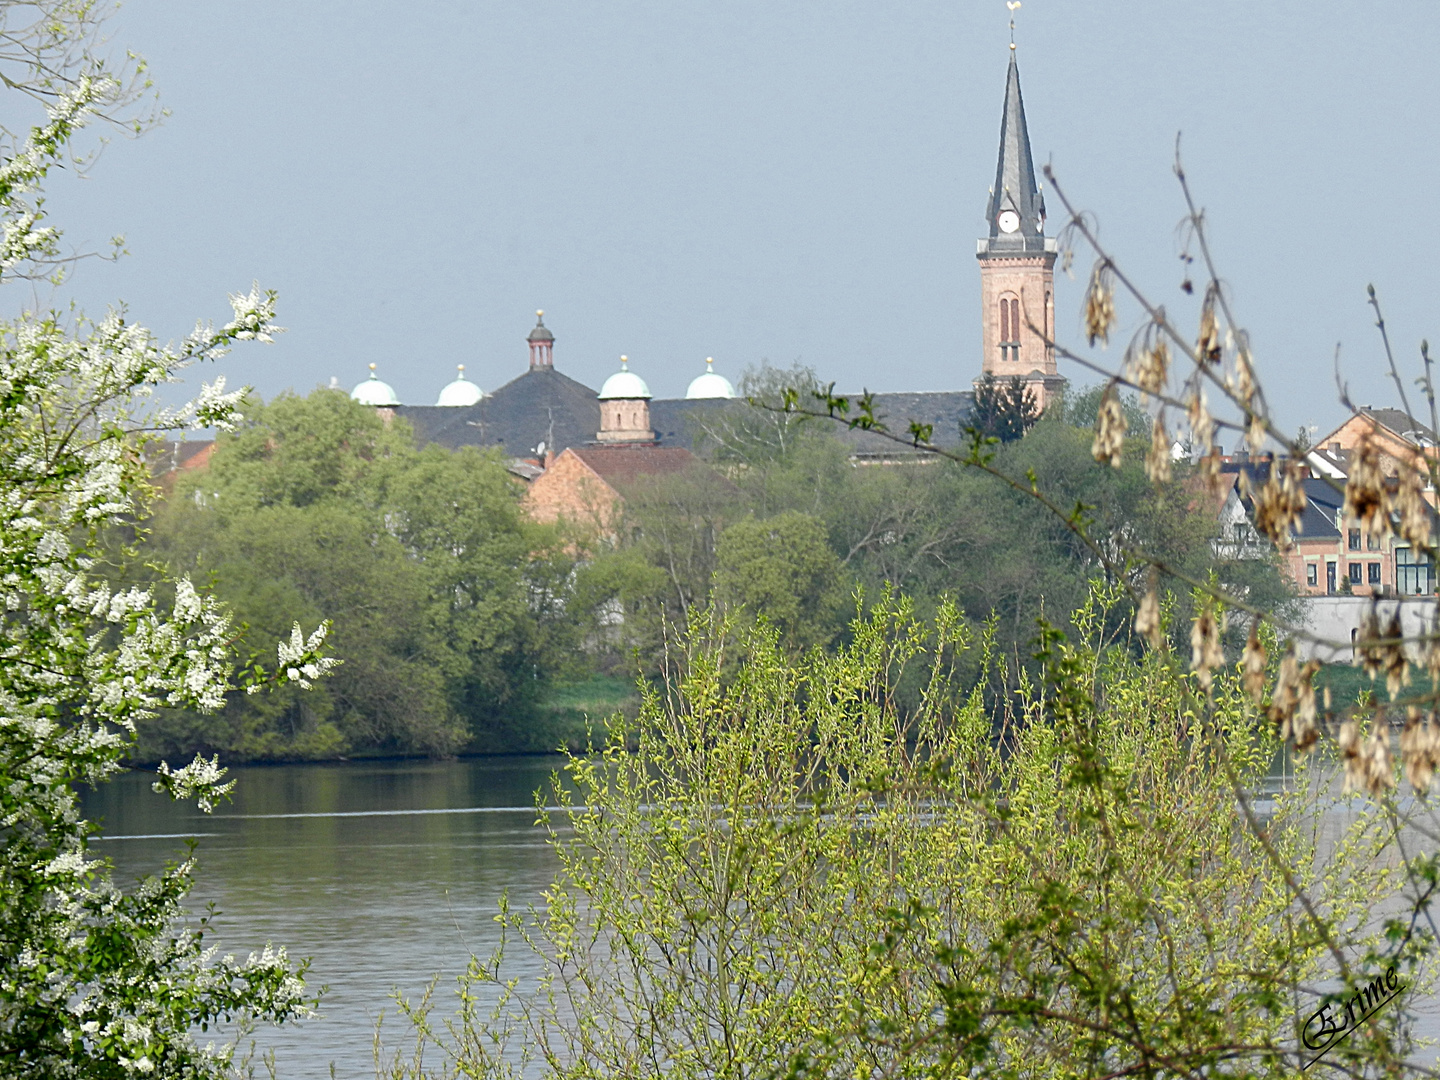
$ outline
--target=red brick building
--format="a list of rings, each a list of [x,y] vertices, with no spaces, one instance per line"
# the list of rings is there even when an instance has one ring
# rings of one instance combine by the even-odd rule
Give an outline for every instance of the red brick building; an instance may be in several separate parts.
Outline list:
[[[524,499],[528,511],[536,520],[548,523],[563,519],[595,530],[603,535],[612,535],[628,489],[643,478],[677,474],[701,465],[687,449],[646,444],[605,446],[591,445],[569,447],[552,460],[545,472],[532,481]]]

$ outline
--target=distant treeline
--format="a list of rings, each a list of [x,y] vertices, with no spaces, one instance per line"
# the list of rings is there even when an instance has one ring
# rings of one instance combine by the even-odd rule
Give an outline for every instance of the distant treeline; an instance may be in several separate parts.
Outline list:
[[[311,691],[238,696],[219,714],[166,713],[144,727],[137,754],[147,759],[216,751],[229,760],[285,760],[377,753],[438,754],[548,750],[581,737],[574,715],[547,706],[596,673],[658,672],[665,633],[684,628],[691,608],[710,602],[766,616],[793,653],[842,641],[859,602],[897,588],[925,612],[950,595],[976,624],[987,624],[1012,673],[1024,665],[1039,616],[1059,621],[1080,606],[1100,563],[1064,522],[993,478],[951,462],[856,466],[828,424],[744,405],[704,414],[696,466],[682,474],[638,479],[625,489],[620,523],[608,537],[569,524],[539,525],[523,513],[523,486],[495,452],[415,447],[411,429],[329,390],[250,405],[244,430],[220,438],[208,468],[182,475],[148,522],[133,577],[149,562],[189,576],[228,602],[244,641],[262,649],[300,623],[331,619],[338,672]],[[1032,471],[1051,498],[1085,507],[1099,542],[1122,535],[1198,578],[1213,573],[1254,602],[1276,606],[1291,596],[1275,562],[1221,562],[1210,553],[1216,513],[1179,463],[1172,482],[1155,490],[1143,476],[1143,416],[1134,416],[1141,437],[1121,469],[1098,466],[1090,457],[1095,391],[1052,408],[1024,437],[996,447],[996,463],[1012,476]],[[742,393],[777,400],[781,386],[812,381],[809,371],[761,369],[745,376]],[[1182,614],[1190,599],[1180,594],[1171,601]]]

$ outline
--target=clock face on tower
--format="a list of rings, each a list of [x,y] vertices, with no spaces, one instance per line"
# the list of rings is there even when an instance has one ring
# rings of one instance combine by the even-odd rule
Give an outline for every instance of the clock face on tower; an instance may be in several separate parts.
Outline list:
[[[1019,228],[1020,222],[1019,215],[1013,210],[1006,209],[1000,212],[997,218],[997,223],[1001,231],[1005,233],[1013,233]]]

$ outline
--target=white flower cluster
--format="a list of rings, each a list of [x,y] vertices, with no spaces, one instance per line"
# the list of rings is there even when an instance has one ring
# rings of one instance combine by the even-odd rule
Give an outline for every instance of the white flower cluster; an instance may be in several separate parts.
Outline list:
[[[297,621],[293,626],[290,641],[279,641],[278,650],[279,671],[283,681],[293,682],[305,689],[310,689],[313,680],[320,678],[335,668],[341,661],[335,658],[324,656],[322,650],[331,625],[327,622],[322,624],[307,638],[303,637],[300,625]]]
[[[227,797],[234,787],[235,781],[222,782],[227,771],[219,765],[218,755],[208,760],[198,754],[189,765],[172,771],[167,762],[162,761],[157,771],[158,779],[152,786],[157,793],[168,794],[177,799],[195,800],[202,812],[210,813],[221,798]]]
[[[103,864],[86,858],[92,828],[80,815],[76,785],[103,781],[121,769],[137,722],[166,707],[215,710],[235,688],[229,617],[186,578],[152,587],[113,587],[102,575],[106,529],[133,524],[151,490],[144,440],[191,424],[235,424],[244,390],[229,392],[220,378],[182,410],[142,412],[155,390],[198,361],[220,357],[235,341],[273,339],[275,297],[257,287],[231,298],[235,318],[220,331],[201,327],[177,348],[164,347],[117,308],[96,322],[30,313],[0,324],[0,645],[0,938],[14,944],[11,961],[0,967],[0,1058],[15,1061],[14,1032],[46,1033],[24,1046],[24,1067],[31,1076],[184,1076],[213,1080],[229,1073],[229,1049],[197,1046],[190,1031],[255,1018],[278,1022],[307,1013],[303,987],[283,950],[269,950],[242,963],[216,957],[202,943],[203,929],[185,926],[183,901],[193,882],[191,861],[170,868],[127,895],[115,888]],[[57,233],[44,223],[38,191],[47,170],[63,159],[67,139],[118,92],[103,62],[65,35],[90,23],[89,5],[38,0],[32,5],[45,45],[84,70],[46,84],[57,93],[46,119],[0,163],[0,273],[27,262],[32,270],[57,255]],[[230,790],[217,759],[198,758],[180,770],[162,765],[156,787],[209,809]],[[280,649],[283,671],[258,678],[307,684],[334,663],[320,654],[326,627],[304,639],[298,629]]]

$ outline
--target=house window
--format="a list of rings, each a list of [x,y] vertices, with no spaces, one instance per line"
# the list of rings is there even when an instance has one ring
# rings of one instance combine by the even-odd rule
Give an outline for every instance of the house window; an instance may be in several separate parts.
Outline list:
[[[1373,534],[1366,534],[1366,546],[1367,550],[1374,551],[1380,550],[1380,545],[1379,538]]]
[[[1349,563],[1349,580],[1354,585],[1363,584],[1363,564],[1356,562]]]
[[[1367,583],[1374,586],[1380,585],[1381,581],[1381,564],[1378,562],[1371,562],[1367,564]]]
[[[1354,551],[1361,550],[1361,529],[1350,529],[1348,532],[1348,549]]]
[[[1422,554],[1417,555],[1410,547],[1406,546],[1395,549],[1396,573],[1396,589],[1402,595],[1431,595],[1434,591],[1434,567],[1430,560]]]
[[[1318,585],[1318,565],[1312,562],[1306,564],[1306,585],[1313,587]]]

